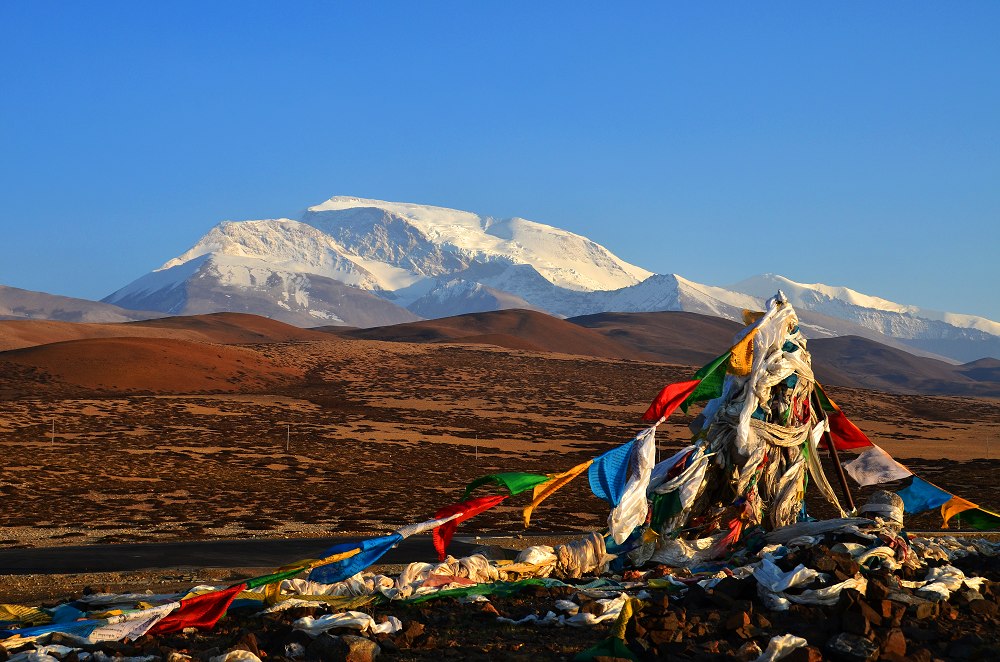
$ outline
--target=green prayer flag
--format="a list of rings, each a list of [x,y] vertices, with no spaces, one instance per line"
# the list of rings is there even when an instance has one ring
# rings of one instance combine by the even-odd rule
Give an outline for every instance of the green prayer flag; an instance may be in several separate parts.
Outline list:
[[[664,523],[670,518],[681,512],[682,506],[678,489],[665,494],[653,493],[652,500],[652,510],[650,526],[654,531],[660,531]]]
[[[477,487],[492,482],[507,488],[511,495],[515,495],[535,487],[550,480],[550,476],[519,472],[508,472],[487,475],[478,478],[468,484],[463,500],[467,498]]]
[[[291,578],[303,572],[306,568],[296,568],[294,569],[270,574],[245,580],[246,590],[253,589],[268,584]]]
[[[1000,528],[1000,515],[995,514],[980,508],[975,508],[962,511],[957,515],[963,525],[968,525],[978,530],[988,530]]]
[[[828,412],[835,412],[837,409],[830,400],[819,383],[816,383],[815,393],[823,411]]]
[[[698,370],[695,374],[694,379],[701,380],[697,387],[684,401],[680,406],[681,410],[686,414],[690,405],[699,402],[710,400],[721,396],[729,359],[732,352],[726,352]]]
[[[440,598],[458,598],[479,595],[495,595],[503,597],[512,595],[529,586],[541,586],[545,587],[568,586],[563,582],[553,579],[529,578],[514,582],[504,582],[482,583],[466,587],[442,590],[432,593],[418,596],[406,601],[413,604]]]
[[[584,662],[601,658],[635,660],[639,659],[626,645],[624,641],[616,637],[609,637],[596,645],[577,654],[573,659],[577,662]]]

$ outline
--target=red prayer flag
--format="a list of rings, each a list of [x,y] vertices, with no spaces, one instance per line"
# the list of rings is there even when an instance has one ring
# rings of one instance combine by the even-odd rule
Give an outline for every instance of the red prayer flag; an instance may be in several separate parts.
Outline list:
[[[868,447],[873,445],[866,435],[839,410],[826,414],[830,429],[830,436],[836,449],[843,450]]]
[[[439,556],[439,560],[444,561],[446,557],[446,549],[460,523],[498,504],[508,497],[506,495],[496,495],[472,499],[445,507],[434,514],[433,519],[441,519],[457,513],[462,513],[460,516],[441,525],[433,530],[433,542]]]
[[[654,422],[667,417],[693,392],[702,381],[698,379],[670,384],[663,388],[642,417],[643,422]]]
[[[149,634],[161,634],[173,632],[192,627],[204,630],[212,629],[216,623],[225,613],[237,594],[245,589],[245,583],[222,590],[204,594],[181,600],[180,607],[161,620],[149,630]]]
[[[848,419],[841,409],[825,392],[821,385],[817,383],[816,395],[822,410],[826,412],[830,431],[829,435],[833,442],[834,446],[837,450],[845,450],[873,446],[873,444],[861,430]],[[825,437],[819,444],[821,448],[826,448]]]

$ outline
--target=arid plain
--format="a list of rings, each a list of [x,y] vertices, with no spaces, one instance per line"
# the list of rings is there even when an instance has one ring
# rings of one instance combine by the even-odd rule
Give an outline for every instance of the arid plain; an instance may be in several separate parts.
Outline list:
[[[564,321],[508,328],[444,343],[390,342],[351,338],[292,327],[254,316],[225,314],[117,325],[81,325],[45,322],[0,322],[0,445],[5,459],[0,477],[1,548],[245,537],[305,537],[386,531],[428,517],[441,506],[457,501],[472,478],[497,471],[559,472],[631,438],[642,426],[638,419],[652,397],[667,382],[690,378],[694,367],[629,358],[596,357],[616,350],[592,346],[593,337],[566,331]],[[1000,507],[999,463],[987,457],[1000,453],[1000,403],[994,398],[894,394],[830,386],[831,395],[872,439],[923,477],[991,509]],[[533,532],[598,529],[607,511],[580,479],[547,502],[532,519]],[[462,526],[465,531],[513,534],[523,531],[518,504],[499,507]],[[686,442],[690,417],[678,413],[659,429],[659,452],[665,456]],[[939,522],[934,514],[911,519],[910,528],[934,528]]]

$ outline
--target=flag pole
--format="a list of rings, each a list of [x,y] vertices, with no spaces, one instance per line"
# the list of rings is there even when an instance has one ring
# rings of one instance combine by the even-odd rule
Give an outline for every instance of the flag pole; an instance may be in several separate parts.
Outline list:
[[[827,424],[823,435],[827,445],[833,463],[851,513],[855,512],[856,508],[846,477],[844,470],[840,462],[838,453],[829,431],[829,425]],[[814,388],[811,398],[812,405],[815,409],[818,415],[822,417],[820,420],[826,422],[827,416],[820,405],[819,401]]]

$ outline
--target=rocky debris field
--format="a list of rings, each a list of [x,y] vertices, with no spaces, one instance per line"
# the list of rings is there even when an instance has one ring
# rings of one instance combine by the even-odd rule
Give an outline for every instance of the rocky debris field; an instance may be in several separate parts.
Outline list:
[[[454,590],[422,597],[420,601],[388,601],[379,596],[347,613],[370,625],[316,629],[327,614],[345,614],[343,607],[289,602],[291,608],[264,614],[261,603],[235,604],[212,631],[191,630],[130,641],[91,644],[63,634],[48,635],[19,651],[0,649],[0,660],[42,662],[95,660],[251,662],[258,660],[422,660],[446,658],[460,660],[610,659],[745,660],[986,660],[1000,653],[1000,558],[997,544],[950,539],[918,539],[902,554],[909,562],[860,561],[850,535],[841,533],[820,535],[813,544],[772,545],[757,556],[739,555],[695,573],[658,564],[596,579],[501,583],[483,590],[484,595]],[[764,563],[773,563],[779,575],[805,572],[815,578],[777,594],[765,589],[769,582],[757,573]],[[805,596],[824,594],[816,588],[850,582],[857,585],[809,602]],[[617,629],[625,637],[609,647],[609,636]],[[775,595],[787,596],[783,607],[775,602]],[[627,601],[633,609],[629,619],[623,606]]]

